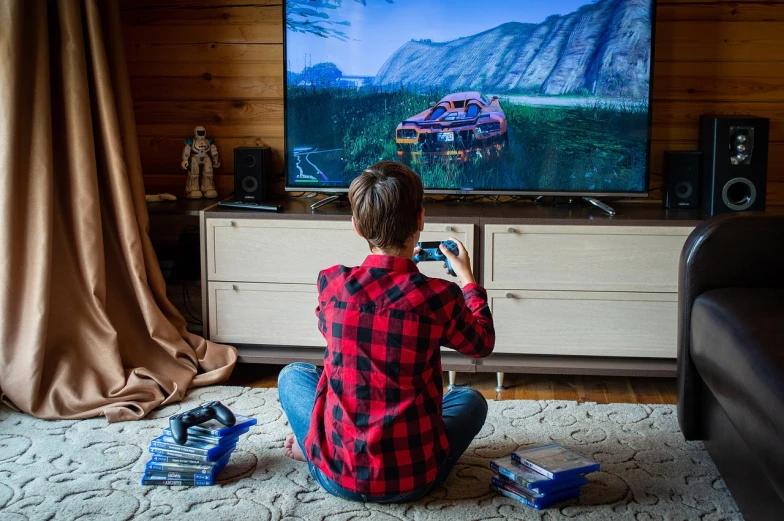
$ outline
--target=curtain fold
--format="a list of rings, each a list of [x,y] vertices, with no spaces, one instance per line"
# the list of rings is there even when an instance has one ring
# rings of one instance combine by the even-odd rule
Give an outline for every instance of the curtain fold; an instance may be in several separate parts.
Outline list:
[[[21,410],[41,418],[82,418],[103,415],[110,421],[139,419],[157,406],[180,400],[188,387],[220,382],[229,376],[237,359],[235,348],[210,342],[186,331],[186,321],[166,297],[166,287],[147,232],[148,219],[129,83],[123,48],[117,2],[96,0],[0,0],[0,220],[0,396]]]

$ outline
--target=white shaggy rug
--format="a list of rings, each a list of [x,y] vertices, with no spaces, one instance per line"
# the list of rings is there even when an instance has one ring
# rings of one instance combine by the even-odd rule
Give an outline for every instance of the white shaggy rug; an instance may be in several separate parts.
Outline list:
[[[325,494],[309,476],[305,465],[288,459],[281,448],[289,429],[277,399],[277,389],[254,389],[238,387],[212,387],[191,392],[185,402],[160,409],[149,420],[109,424],[103,419],[76,421],[43,421],[0,407],[0,520],[143,519],[262,521],[287,521],[304,520],[343,521],[366,519],[374,521],[411,520],[475,521],[584,519],[593,520],[742,520],[740,513],[701,443],[685,442],[678,429],[674,406],[618,404],[604,405],[551,401],[491,401],[487,425],[457,465],[447,484],[417,502],[405,505],[380,505],[347,502]],[[138,484],[148,457],[147,444],[167,426],[168,415],[217,398],[235,411],[258,418],[258,425],[241,438],[238,448],[215,487],[144,487]],[[557,442],[601,462],[602,471],[591,474],[580,499],[539,512],[487,490],[491,474],[487,460],[508,455],[518,447]]]

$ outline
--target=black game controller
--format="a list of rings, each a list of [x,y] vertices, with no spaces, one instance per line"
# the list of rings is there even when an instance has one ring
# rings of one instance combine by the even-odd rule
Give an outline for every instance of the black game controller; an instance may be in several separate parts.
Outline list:
[[[177,444],[184,445],[187,441],[187,431],[190,426],[198,425],[210,420],[215,419],[226,426],[232,426],[236,423],[236,418],[229,408],[217,401],[213,401],[205,404],[200,407],[176,414],[170,417],[170,428],[172,435]]]

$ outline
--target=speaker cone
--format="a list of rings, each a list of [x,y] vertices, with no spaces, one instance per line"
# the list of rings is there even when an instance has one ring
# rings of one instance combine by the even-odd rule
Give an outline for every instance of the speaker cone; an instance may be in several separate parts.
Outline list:
[[[242,187],[245,192],[255,192],[258,187],[258,182],[255,177],[248,176],[243,178],[241,183]]]
[[[685,181],[681,181],[676,185],[675,190],[677,197],[683,199],[688,198],[693,192],[692,184]]]
[[[756,190],[754,184],[746,178],[733,178],[724,185],[722,192],[722,198],[725,204],[733,210],[739,211],[747,209],[753,204],[756,199]]]

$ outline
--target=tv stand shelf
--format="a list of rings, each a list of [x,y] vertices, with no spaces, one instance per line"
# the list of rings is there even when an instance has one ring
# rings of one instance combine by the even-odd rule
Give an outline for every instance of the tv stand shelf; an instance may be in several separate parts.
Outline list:
[[[667,211],[652,203],[613,201],[614,217],[595,207],[557,208],[517,202],[502,203],[426,202],[426,227],[421,240],[440,240],[452,235],[467,244],[477,280],[487,288],[497,334],[495,353],[486,359],[472,360],[444,349],[443,366],[448,371],[530,372],[667,376],[675,374],[678,260],[684,240],[703,217],[699,211]],[[299,360],[320,362],[325,344],[315,325],[317,271],[334,264],[359,265],[367,254],[367,244],[352,231],[349,204],[339,201],[311,211],[312,198],[291,198],[277,201],[285,206],[280,213],[256,212],[214,207],[201,212],[203,311],[208,339],[237,346],[241,362],[284,363]],[[428,276],[444,276],[439,263],[423,263],[419,268]]]

